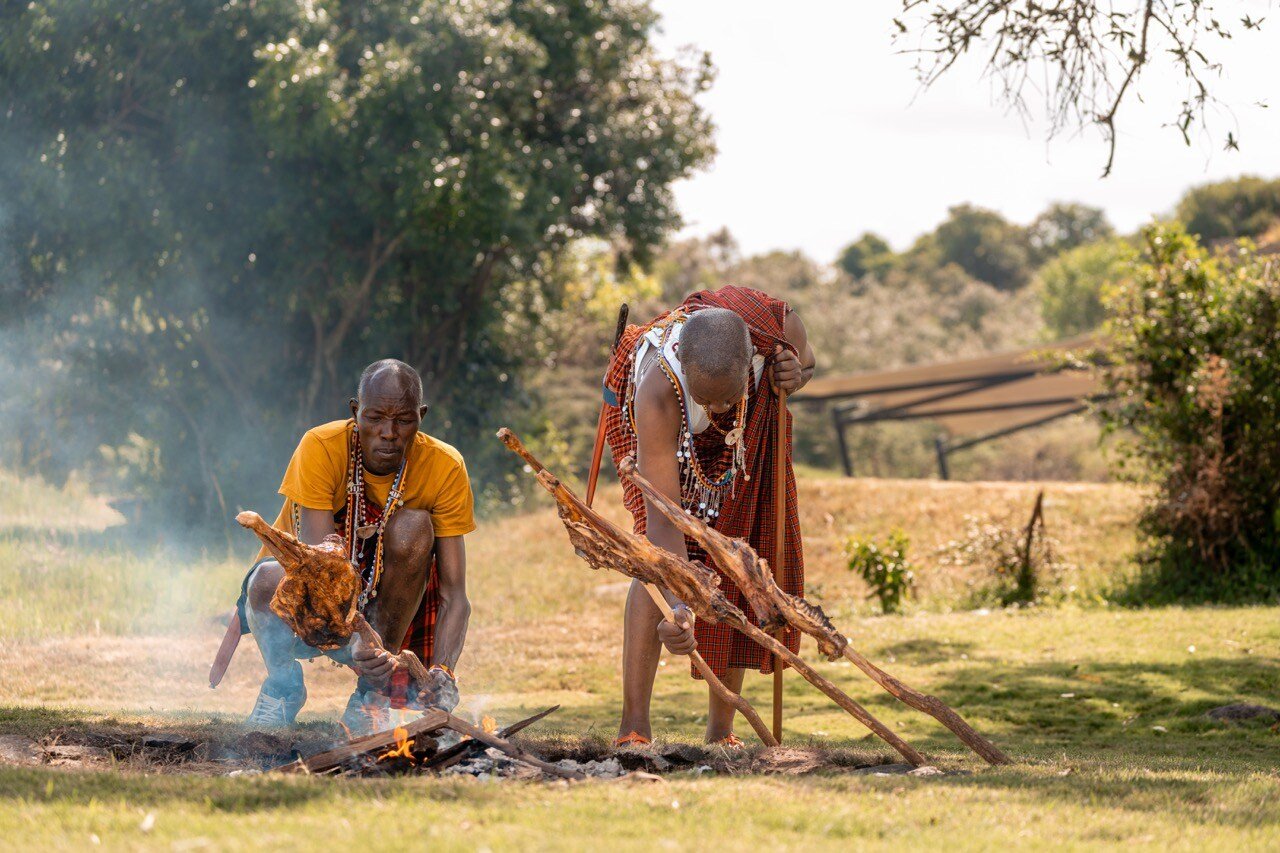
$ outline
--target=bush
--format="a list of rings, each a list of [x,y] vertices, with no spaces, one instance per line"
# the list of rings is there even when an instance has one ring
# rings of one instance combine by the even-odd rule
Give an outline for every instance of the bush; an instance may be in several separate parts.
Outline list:
[[[1106,318],[1101,294],[1105,288],[1115,285],[1126,273],[1133,256],[1132,249],[1122,240],[1114,239],[1084,245],[1067,251],[1044,264],[1037,273],[1037,287],[1041,302],[1041,312],[1047,328],[1057,339],[1095,330]]]
[[[1120,430],[1132,439],[1122,444],[1122,471],[1158,484],[1142,521],[1149,538],[1143,581],[1135,591],[1145,597],[1229,600],[1272,598],[1280,589],[1280,281],[1274,260],[1258,257],[1247,244],[1211,255],[1179,227],[1152,227],[1144,232],[1145,254],[1128,285],[1112,294],[1109,365],[1102,370],[1103,386],[1115,397],[1103,412],[1109,430]]]
[[[877,599],[883,612],[887,614],[899,612],[904,598],[911,594],[915,578],[913,569],[905,557],[910,539],[900,531],[892,531],[883,546],[868,538],[850,538],[846,544],[845,550],[849,569],[858,575],[872,589],[868,597]]]

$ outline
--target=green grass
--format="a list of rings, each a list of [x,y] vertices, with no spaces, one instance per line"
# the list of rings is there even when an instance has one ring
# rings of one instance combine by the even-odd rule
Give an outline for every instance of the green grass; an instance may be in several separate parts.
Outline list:
[[[942,698],[1019,760],[1014,768],[986,769],[931,720],[897,704],[845,664],[820,663],[818,668],[953,775],[927,778],[822,775],[796,778],[676,776],[659,783],[487,783],[455,779],[344,780],[154,774],[125,764],[107,771],[0,767],[0,846],[67,847],[222,849],[308,844],[471,849],[694,847],[988,849],[998,846],[1096,848],[1127,844],[1156,849],[1274,849],[1280,842],[1280,734],[1265,726],[1228,727],[1207,720],[1204,711],[1233,701],[1280,705],[1280,607],[1121,609],[1093,604],[988,614],[917,610],[904,617],[866,617],[860,587],[831,556],[848,528],[897,520],[921,542],[947,539],[967,511],[1020,512],[1030,486],[823,482],[807,484],[809,515],[810,579],[857,648],[900,678]],[[85,531],[65,530],[56,536],[12,525],[0,541],[0,734],[44,735],[57,728],[133,722],[193,732],[223,731],[248,710],[257,681],[256,651],[248,643],[217,693],[201,683],[220,630],[206,617],[228,605],[243,565]],[[564,708],[537,728],[545,735],[610,735],[617,719],[620,579],[590,572],[574,559],[545,505],[536,512],[486,526],[470,546],[474,623],[461,671],[467,713],[485,710],[503,721],[558,701]],[[794,675],[787,676],[786,740],[881,751],[855,722]],[[1098,513],[1092,541],[1069,540],[1082,561],[1125,538],[1116,492],[1067,490],[1050,505],[1060,531],[1088,531],[1090,513]],[[698,740],[705,720],[705,689],[685,677],[683,659],[672,659],[660,670],[654,706],[656,727],[666,739]],[[309,726],[328,725],[350,686],[343,672],[316,665],[307,669],[313,697],[304,716]],[[746,693],[763,711],[768,705],[768,678],[751,677]],[[1092,563],[1081,572],[1102,578]],[[820,660],[807,642],[804,657]]]

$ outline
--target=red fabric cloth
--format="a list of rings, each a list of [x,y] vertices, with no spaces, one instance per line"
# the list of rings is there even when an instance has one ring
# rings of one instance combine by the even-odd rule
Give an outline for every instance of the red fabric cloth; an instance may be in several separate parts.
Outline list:
[[[435,628],[438,616],[439,586],[435,553],[433,549],[423,600],[396,652],[407,649],[415,653],[425,664],[430,665],[433,653]],[[408,685],[408,673],[404,669],[393,673],[388,692],[392,706],[398,708],[406,707]],[[363,543],[360,558],[360,569],[366,581],[372,569],[375,554],[376,540],[371,537]],[[365,496],[365,524],[375,524],[381,518],[382,508]],[[345,508],[334,517],[341,531],[345,514]]]
[[[776,546],[776,513],[774,455],[778,397],[769,383],[768,370],[749,400],[744,433],[748,482],[739,477],[732,496],[726,495],[712,527],[729,537],[743,538],[772,565]],[[707,307],[727,308],[742,317],[748,325],[755,350],[771,360],[777,343],[792,349],[785,339],[784,325],[788,304],[755,289],[727,286],[715,291],[701,291],[688,297],[680,307],[689,313]],[[641,335],[670,318],[670,311],[643,326],[627,326],[607,372],[604,384],[620,405],[606,405],[606,436],[615,465],[636,451],[636,438],[625,421],[621,408],[627,400],[635,354]],[[729,668],[751,668],[767,673],[773,670],[773,656],[738,631],[727,626],[699,621],[694,629],[700,653],[719,677]],[[791,457],[792,426],[789,412],[786,425],[786,546],[778,583],[788,594],[803,595],[804,581],[803,551],[798,512],[798,501]],[[709,428],[694,438],[695,449],[707,475],[714,478],[725,469],[723,436]],[[645,505],[640,489],[623,480],[624,504],[633,517],[635,533],[643,534],[646,530]],[[751,607],[730,578],[722,574],[722,588],[727,598],[751,618]],[[715,566],[697,544],[686,538],[689,558]],[[789,628],[784,631],[783,643],[794,652],[799,650],[799,631]]]

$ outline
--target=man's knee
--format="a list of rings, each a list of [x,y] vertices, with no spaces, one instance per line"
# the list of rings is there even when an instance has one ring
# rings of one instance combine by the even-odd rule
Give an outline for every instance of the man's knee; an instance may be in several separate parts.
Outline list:
[[[434,527],[430,511],[401,508],[389,519],[384,535],[384,557],[391,563],[403,566],[427,566],[435,541]]]
[[[247,604],[250,609],[260,612],[268,611],[272,599],[284,575],[282,568],[276,560],[265,560],[254,569],[247,586]]]

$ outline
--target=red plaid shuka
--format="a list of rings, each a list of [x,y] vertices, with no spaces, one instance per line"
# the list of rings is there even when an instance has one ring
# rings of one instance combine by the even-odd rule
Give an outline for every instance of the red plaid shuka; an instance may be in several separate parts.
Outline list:
[[[430,665],[432,659],[439,601],[439,583],[435,553],[433,549],[423,599],[405,636],[396,651],[407,649],[415,653],[425,664]],[[393,673],[388,692],[393,707],[405,708],[408,686],[408,672],[402,669]],[[372,569],[376,544],[375,538],[371,537],[364,541],[359,560],[359,569],[366,582]],[[366,524],[376,524],[382,516],[382,508],[368,498],[366,493],[364,517]],[[338,530],[342,530],[346,512],[345,508],[334,515]]]
[[[765,374],[749,400],[744,433],[748,482],[739,476],[732,496],[726,494],[712,526],[726,536],[744,539],[773,565],[776,545],[774,446],[778,399]],[[771,361],[777,343],[794,350],[783,335],[788,304],[756,290],[728,285],[716,291],[700,291],[688,297],[680,306],[686,313],[709,307],[727,308],[742,317],[747,324],[755,350]],[[621,410],[628,400],[636,350],[642,334],[670,318],[670,311],[644,326],[627,326],[605,376],[606,397],[614,396],[606,408],[606,435],[615,465],[636,451],[637,441]],[[699,651],[718,677],[730,668],[750,668],[766,673],[773,671],[773,656],[740,632],[728,626],[697,621],[695,631]],[[778,583],[788,593],[802,596],[804,585],[803,555],[796,488],[791,459],[792,423],[788,413],[786,433],[786,546]],[[694,437],[695,452],[709,477],[719,476],[727,463],[722,436],[711,428]],[[647,528],[643,495],[632,483],[623,481],[624,504],[633,517],[635,533],[643,534]],[[721,587],[727,598],[751,618],[751,607],[731,579],[721,573]],[[698,545],[686,537],[689,558],[715,566]],[[788,627],[782,639],[791,651],[799,650],[799,631]]]

